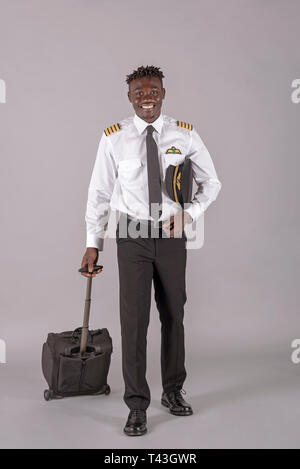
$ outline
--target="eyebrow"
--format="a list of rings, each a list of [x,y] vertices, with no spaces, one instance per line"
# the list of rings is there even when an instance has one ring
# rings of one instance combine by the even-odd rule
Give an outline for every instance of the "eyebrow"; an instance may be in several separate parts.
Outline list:
[[[135,89],[134,92],[142,89],[143,88],[139,87]],[[160,89],[156,86],[153,86],[150,88],[155,89]]]

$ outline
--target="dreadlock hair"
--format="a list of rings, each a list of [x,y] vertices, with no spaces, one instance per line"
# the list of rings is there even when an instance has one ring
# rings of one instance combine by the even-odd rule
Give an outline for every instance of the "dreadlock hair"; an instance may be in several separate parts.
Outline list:
[[[164,78],[164,74],[163,73],[160,69],[160,67],[150,66],[140,66],[130,74],[126,76],[126,81],[128,85],[129,85],[131,81],[138,78],[147,77],[158,77],[162,84],[162,78]]]

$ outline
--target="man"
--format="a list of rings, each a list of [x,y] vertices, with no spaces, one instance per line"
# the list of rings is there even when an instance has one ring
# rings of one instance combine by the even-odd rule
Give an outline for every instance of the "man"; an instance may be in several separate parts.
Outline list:
[[[191,405],[184,400],[182,387],[186,377],[183,316],[186,299],[185,273],[187,252],[184,225],[197,219],[216,198],[221,187],[211,158],[201,138],[191,124],[176,120],[161,113],[162,103],[165,97],[165,89],[162,82],[163,72],[153,66],[141,66],[126,78],[129,87],[128,96],[135,112],[134,116],[125,119],[105,129],[101,138],[89,188],[86,214],[87,234],[86,250],[81,265],[91,272],[98,259],[98,252],[103,250],[104,235],[107,228],[110,207],[120,212],[116,235],[119,275],[120,315],[122,342],[122,371],[125,384],[124,400],[130,411],[123,431],[132,437],[147,433],[147,420],[146,411],[150,403],[150,391],[146,378],[146,342],[150,308],[152,279],[155,287],[155,299],[161,322],[161,374],[163,391],[161,402],[174,415],[187,416],[193,413]],[[171,198],[167,190],[165,180],[166,171],[170,164],[174,166],[182,163],[187,158],[191,158],[192,172],[198,188],[191,203],[183,209],[181,204]],[[142,235],[136,236],[130,228],[130,224],[144,230]],[[125,223],[128,229],[125,236],[120,235]],[[84,275],[93,277],[102,270]]]

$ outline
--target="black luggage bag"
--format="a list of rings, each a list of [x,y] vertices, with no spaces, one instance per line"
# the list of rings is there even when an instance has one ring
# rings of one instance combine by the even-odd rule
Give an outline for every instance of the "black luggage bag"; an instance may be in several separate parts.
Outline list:
[[[87,277],[87,284],[83,326],[72,331],[67,331],[59,333],[48,333],[47,341],[43,344],[42,355],[42,370],[49,387],[44,393],[44,397],[46,401],[53,399],[60,399],[68,396],[110,394],[110,387],[107,383],[107,378],[111,360],[111,355],[113,351],[112,340],[107,329],[105,328],[89,331],[89,318],[90,310],[92,277]],[[80,268],[80,272],[87,272],[87,268]],[[94,266],[94,271],[103,267],[101,266]]]

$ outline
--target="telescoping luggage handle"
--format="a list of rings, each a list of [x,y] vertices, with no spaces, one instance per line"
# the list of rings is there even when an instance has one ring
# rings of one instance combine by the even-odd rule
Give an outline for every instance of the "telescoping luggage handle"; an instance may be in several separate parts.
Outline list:
[[[87,277],[86,297],[85,302],[84,315],[82,331],[81,338],[80,350],[80,354],[81,356],[85,354],[86,353],[88,337],[89,325],[90,309],[91,297],[92,277]],[[95,265],[97,266],[93,266],[93,272],[103,268],[103,266],[101,265]],[[88,267],[83,267],[77,270],[82,273],[83,272],[87,273],[88,271]]]

